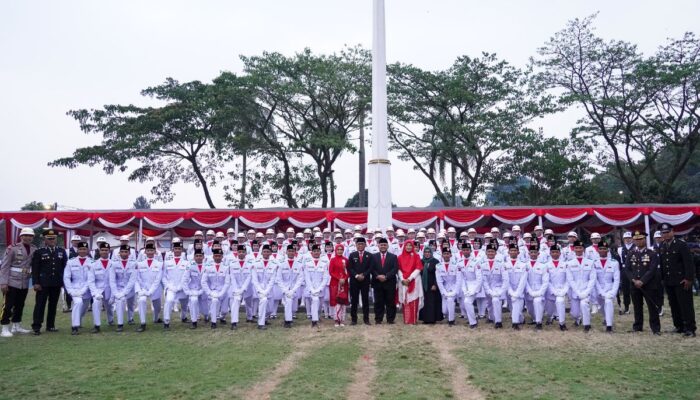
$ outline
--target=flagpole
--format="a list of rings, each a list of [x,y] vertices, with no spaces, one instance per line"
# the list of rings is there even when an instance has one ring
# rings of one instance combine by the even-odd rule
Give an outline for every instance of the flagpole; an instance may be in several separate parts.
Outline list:
[[[369,178],[368,197],[368,229],[379,228],[383,231],[392,224],[391,179],[391,167],[388,157],[387,89],[386,80],[386,52],[385,29],[385,9],[384,0],[373,0],[373,35],[372,58],[372,139],[371,158],[368,163]]]

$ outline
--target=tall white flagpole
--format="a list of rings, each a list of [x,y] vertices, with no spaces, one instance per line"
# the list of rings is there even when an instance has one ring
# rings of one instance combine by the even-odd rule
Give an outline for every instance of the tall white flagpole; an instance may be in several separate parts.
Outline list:
[[[372,140],[371,157],[369,161],[368,214],[368,228],[379,228],[383,230],[392,225],[391,178],[391,167],[388,157],[388,135],[387,106],[385,25],[385,7],[384,0],[373,0],[373,36],[372,59]]]

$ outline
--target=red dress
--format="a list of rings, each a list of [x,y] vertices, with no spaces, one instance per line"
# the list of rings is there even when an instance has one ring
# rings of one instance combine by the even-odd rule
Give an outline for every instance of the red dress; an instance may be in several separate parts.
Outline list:
[[[337,299],[339,291],[339,283],[340,279],[344,279],[345,283],[340,287],[344,290],[346,299],[349,289],[348,274],[347,269],[348,261],[346,257],[335,255],[331,260],[329,266],[330,282],[329,286],[330,292],[330,306],[335,307],[337,303]]]
[[[399,294],[399,302],[404,305],[403,316],[405,324],[416,324],[419,310],[422,305],[422,286],[417,286],[416,278],[420,279],[420,272],[424,268],[420,256],[413,251],[409,254],[404,243],[402,254],[398,258],[398,266],[402,279],[408,279],[418,271],[416,277],[415,275],[406,288],[399,282],[400,287]]]

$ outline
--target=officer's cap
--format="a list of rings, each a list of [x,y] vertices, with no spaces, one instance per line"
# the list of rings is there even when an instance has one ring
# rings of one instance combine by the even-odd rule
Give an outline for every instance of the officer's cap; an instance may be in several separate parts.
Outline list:
[[[236,246],[238,251],[244,250],[242,251],[246,251],[246,246],[241,244],[240,244]]]
[[[34,236],[34,230],[31,228],[22,228],[21,233],[20,231],[20,236]]]
[[[645,239],[648,236],[646,232],[637,230],[633,234],[633,239],[637,240],[641,239]]]
[[[669,232],[673,230],[673,226],[667,223],[662,223],[659,227],[659,232],[660,230],[662,234],[663,233]]]
[[[519,248],[517,244],[515,243],[510,243],[508,246],[509,251],[510,249],[514,249],[518,250]]]
[[[109,243],[103,242],[101,244],[100,242],[99,248],[102,249],[108,249],[109,251],[110,247]]]
[[[598,249],[608,249],[609,247],[608,243],[604,240],[600,240],[602,241],[598,243]]]
[[[573,243],[573,246],[576,247],[583,247],[583,243],[579,240],[575,240]]]
[[[57,236],[57,234],[55,230],[53,229],[47,229],[43,231],[43,237],[48,238],[56,238]]]
[[[177,242],[173,243],[173,249],[182,249],[183,246],[181,242]]]
[[[87,249],[88,247],[88,246],[87,242],[82,241],[77,244],[77,248],[80,249],[82,248]]]
[[[221,255],[223,254],[223,250],[219,248],[216,248],[212,249],[212,254],[215,255]]]
[[[490,243],[486,246],[486,250],[492,250],[497,251],[498,246],[494,243]]]

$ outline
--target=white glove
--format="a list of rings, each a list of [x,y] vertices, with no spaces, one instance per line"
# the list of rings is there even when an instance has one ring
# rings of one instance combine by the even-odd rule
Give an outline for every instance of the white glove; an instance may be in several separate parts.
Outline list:
[[[103,299],[103,295],[101,294],[99,294],[95,296],[95,300],[98,301],[104,300]]]

